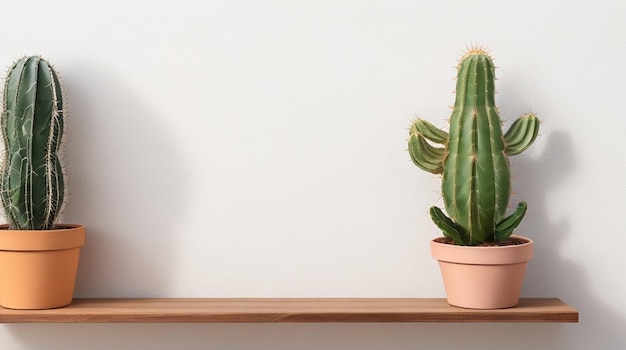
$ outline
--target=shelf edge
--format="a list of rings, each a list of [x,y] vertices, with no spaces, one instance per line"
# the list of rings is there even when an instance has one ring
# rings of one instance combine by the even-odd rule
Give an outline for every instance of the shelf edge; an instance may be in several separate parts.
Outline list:
[[[63,308],[48,310],[12,310],[0,308],[0,323],[260,323],[349,322],[492,322],[549,322],[578,323],[578,311],[556,298],[522,298],[516,308],[493,310],[472,310],[459,308],[448,305],[445,299],[413,298],[148,298],[112,299],[75,299],[71,305]]]

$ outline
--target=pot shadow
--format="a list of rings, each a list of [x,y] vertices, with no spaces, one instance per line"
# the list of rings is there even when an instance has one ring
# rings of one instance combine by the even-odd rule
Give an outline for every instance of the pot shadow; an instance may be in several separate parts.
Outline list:
[[[115,75],[98,67],[77,63],[63,76],[69,105],[64,162],[67,166],[69,197],[61,219],[67,222],[77,222],[85,224],[87,232],[86,245],[82,248],[75,293],[75,297],[134,297],[167,296],[171,290],[177,258],[176,225],[183,217],[187,193],[184,166],[179,148],[153,108],[134,96]],[[151,106],[159,101],[150,101]]]
[[[559,188],[566,178],[579,171],[573,151],[572,139],[566,132],[556,130],[551,132],[543,152],[539,158],[526,157],[512,158],[513,185],[516,192],[520,192],[519,199],[514,195],[511,204],[525,199],[529,204],[528,216],[519,228],[520,233],[534,240],[534,257],[529,263],[521,297],[558,297],[579,311],[579,325],[565,328],[568,330],[567,340],[572,348],[615,349],[623,347],[626,340],[620,337],[626,325],[626,319],[595,296],[591,288],[592,284],[584,268],[575,262],[559,254],[572,238],[568,236],[572,229],[568,216],[576,214],[568,213],[559,218],[554,218],[554,203],[560,203],[554,196],[554,190]],[[621,342],[620,347],[614,342]]]

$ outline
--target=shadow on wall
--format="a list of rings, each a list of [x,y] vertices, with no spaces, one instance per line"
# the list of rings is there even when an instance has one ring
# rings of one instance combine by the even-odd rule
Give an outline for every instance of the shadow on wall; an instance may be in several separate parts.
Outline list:
[[[519,200],[526,200],[529,204],[529,214],[522,225],[523,235],[527,235],[535,241],[535,255],[529,264],[522,295],[530,297],[558,297],[578,310],[580,315],[580,325],[568,328],[571,332],[567,335],[567,341],[572,349],[622,349],[626,341],[622,330],[626,328],[626,320],[609,305],[598,299],[592,289],[592,282],[581,265],[576,262],[565,258],[559,253],[567,242],[573,239],[570,235],[573,229],[568,217],[575,215],[584,215],[584,213],[568,213],[563,217],[555,219],[552,213],[560,211],[554,205],[559,202],[550,198],[566,179],[580,169],[575,158],[572,141],[569,135],[562,131],[554,131],[542,142],[548,142],[540,158],[521,157],[512,159],[514,178],[514,190],[520,193]]]
[[[80,297],[134,297],[167,296],[172,284],[172,275],[176,269],[177,256],[176,227],[184,215],[187,192],[182,152],[155,110],[162,101],[141,101],[110,72],[103,71],[102,67],[94,67],[79,63],[65,69],[64,79],[70,111],[65,149],[69,184],[69,199],[63,214],[64,221],[85,223],[87,230],[87,242],[82,251],[75,296]]]
[[[194,324],[44,325],[6,325],[12,336],[26,348],[47,349],[85,348],[96,349],[130,348],[169,349],[175,348],[202,349],[209,347],[223,349],[343,349],[375,350],[382,349],[506,349],[510,350],[545,349],[621,349],[624,341],[622,330],[626,325],[617,313],[594,297],[587,277],[580,266],[558,255],[559,244],[567,240],[570,228],[566,218],[555,222],[549,216],[549,195],[568,174],[576,169],[571,140],[564,132],[554,132],[546,141],[548,146],[539,159],[517,158],[514,174],[525,179],[515,181],[516,189],[533,208],[522,228],[536,241],[536,256],[529,266],[525,288],[529,297],[560,297],[581,311],[581,324],[497,324],[489,323],[467,324],[443,323],[391,324]],[[105,250],[96,247],[98,259],[104,264],[109,264]],[[139,268],[145,272],[150,269],[145,263]],[[153,282],[146,282],[144,286],[154,285],[164,288]],[[125,280],[132,273],[122,271]],[[119,283],[113,278],[108,278],[107,282]],[[122,268],[121,264],[115,263],[115,268]]]

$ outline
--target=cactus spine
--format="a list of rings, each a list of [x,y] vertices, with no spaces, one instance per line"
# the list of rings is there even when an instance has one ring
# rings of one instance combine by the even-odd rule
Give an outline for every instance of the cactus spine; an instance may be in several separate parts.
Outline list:
[[[419,119],[414,122],[409,131],[409,151],[412,161],[423,170],[442,175],[442,191],[447,217],[440,208],[433,206],[430,210],[431,218],[447,237],[462,245],[476,245],[486,241],[499,241],[507,239],[523,219],[527,206],[525,202],[521,202],[513,214],[507,217],[506,212],[511,192],[508,156],[521,153],[533,143],[539,131],[539,121],[535,114],[524,115],[513,123],[507,133],[503,135],[502,124],[495,102],[495,69],[491,57],[482,49],[471,49],[461,58],[458,69],[455,104],[450,119],[449,132],[442,131],[425,120]],[[432,143],[444,145],[436,148]]]
[[[11,229],[26,230],[45,230],[54,228],[54,223],[63,203],[64,197],[64,181],[61,163],[57,153],[61,144],[64,125],[62,92],[57,74],[47,61],[39,57],[26,57],[19,60],[10,68],[5,83],[3,98],[3,110],[0,122],[4,144],[4,161],[0,179],[0,195],[6,218]]]

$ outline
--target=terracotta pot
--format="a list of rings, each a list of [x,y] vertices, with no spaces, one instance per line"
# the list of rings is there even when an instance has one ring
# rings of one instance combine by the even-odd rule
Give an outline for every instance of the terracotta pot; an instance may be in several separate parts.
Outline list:
[[[478,247],[458,246],[431,241],[431,250],[433,258],[438,260],[444,283],[448,303],[454,306],[475,309],[494,309],[515,307],[518,303],[527,263],[533,256],[533,243],[530,239],[519,236],[511,236],[527,241],[520,245],[489,247]]]
[[[6,225],[0,225],[0,305],[6,308],[17,309],[44,309],[61,307],[70,304],[72,300],[78,264],[80,247],[85,243],[85,227],[81,225],[60,225],[61,229],[51,230],[9,230]]]

